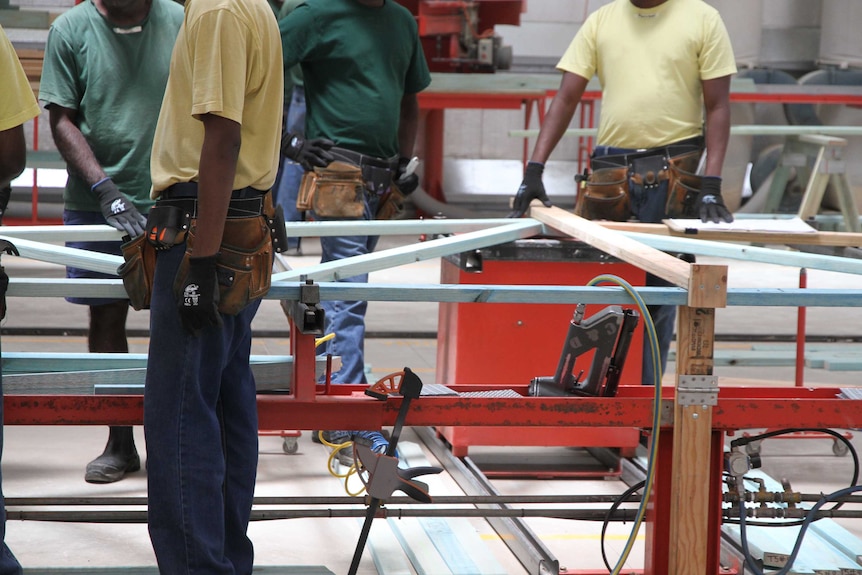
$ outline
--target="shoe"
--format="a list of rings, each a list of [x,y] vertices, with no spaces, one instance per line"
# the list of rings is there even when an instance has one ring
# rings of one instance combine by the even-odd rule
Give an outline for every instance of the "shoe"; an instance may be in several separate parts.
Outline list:
[[[136,450],[127,456],[105,452],[87,465],[85,475],[85,481],[89,483],[100,484],[110,483],[122,480],[127,473],[134,472],[140,470],[140,459]]]
[[[323,439],[321,442],[321,431],[312,431],[312,441],[316,443],[327,444],[332,445],[331,450],[336,451],[335,458],[342,466],[347,467],[353,466],[355,462],[351,436],[351,432],[345,431],[333,431],[327,430],[322,432]]]

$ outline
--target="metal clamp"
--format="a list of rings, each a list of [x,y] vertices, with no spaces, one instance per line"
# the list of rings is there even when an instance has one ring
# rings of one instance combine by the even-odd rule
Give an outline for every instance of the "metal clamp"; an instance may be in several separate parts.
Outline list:
[[[718,380],[717,376],[711,375],[680,375],[678,384],[677,403],[683,406],[703,405],[708,406],[716,406],[718,402]]]

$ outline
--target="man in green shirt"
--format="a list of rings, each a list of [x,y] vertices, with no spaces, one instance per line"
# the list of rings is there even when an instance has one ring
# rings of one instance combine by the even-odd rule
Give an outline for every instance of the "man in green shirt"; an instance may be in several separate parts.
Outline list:
[[[183,16],[183,7],[170,0],[88,0],[63,14],[53,23],[48,36],[39,96],[49,111],[51,128],[56,146],[67,163],[68,178],[64,194],[64,225],[109,224],[133,238],[144,232],[145,215],[153,203],[149,196],[151,186],[149,162],[154,130],[166,84],[172,50]],[[90,318],[88,343],[90,352],[127,352],[126,323],[129,305],[127,299],[67,298],[70,302],[89,306]],[[132,427],[112,426],[104,453],[87,465],[85,480],[92,483],[107,483],[121,480],[126,473],[140,470],[140,461],[135,445]],[[120,242],[68,242],[67,246],[120,255]],[[67,278],[116,277],[69,267]]]

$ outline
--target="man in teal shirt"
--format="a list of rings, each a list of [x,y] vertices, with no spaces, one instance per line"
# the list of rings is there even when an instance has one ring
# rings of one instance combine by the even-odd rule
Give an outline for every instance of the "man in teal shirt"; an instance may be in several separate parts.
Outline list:
[[[64,194],[64,223],[68,225],[110,224],[132,238],[144,232],[145,215],[151,206],[149,162],[154,130],[167,80],[172,49],[183,18],[183,7],[171,0],[88,0],[64,13],[52,24],[47,41],[39,97],[48,109],[55,144],[67,164],[68,178]],[[127,299],[67,298],[70,302],[89,306],[90,318],[88,343],[90,352],[127,352],[126,322],[129,305]],[[112,483],[141,468],[131,426],[112,426],[104,453],[87,465],[85,480],[92,483]],[[67,246],[120,255],[120,242],[68,242]],[[69,267],[66,275],[71,278],[116,277]]]

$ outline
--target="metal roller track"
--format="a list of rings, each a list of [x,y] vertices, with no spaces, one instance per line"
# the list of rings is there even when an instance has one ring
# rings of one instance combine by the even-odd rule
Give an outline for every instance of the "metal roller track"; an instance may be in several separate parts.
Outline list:
[[[559,575],[559,562],[523,521],[517,518],[497,517],[486,519],[520,563],[531,573],[539,575]],[[488,495],[499,496],[499,494],[480,470],[466,457],[460,459],[454,456],[438,437],[432,429],[425,427],[417,427],[412,429],[440,463],[445,470],[467,495],[480,496]],[[506,508],[506,504],[498,504],[495,508]]]

